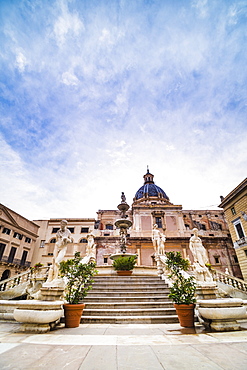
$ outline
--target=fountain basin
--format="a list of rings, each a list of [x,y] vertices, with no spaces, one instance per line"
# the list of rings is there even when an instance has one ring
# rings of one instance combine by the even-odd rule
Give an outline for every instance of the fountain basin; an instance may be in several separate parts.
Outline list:
[[[124,219],[118,219],[117,221],[116,219],[115,226],[118,228],[123,229],[127,229],[131,227],[132,226],[132,222],[130,220]]]
[[[200,316],[204,321],[204,326],[209,326],[212,330],[217,331],[223,331],[240,330],[240,324],[236,321],[246,317],[246,308],[243,303],[242,299],[223,298],[221,299],[198,300],[198,312]]]

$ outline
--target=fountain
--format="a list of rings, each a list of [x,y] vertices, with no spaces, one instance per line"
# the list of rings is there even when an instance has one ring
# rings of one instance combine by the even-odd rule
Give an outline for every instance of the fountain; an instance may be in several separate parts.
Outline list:
[[[136,256],[136,254],[128,253],[126,252],[127,248],[127,230],[132,226],[132,222],[126,218],[128,218],[128,215],[126,215],[126,213],[129,208],[129,206],[126,201],[126,198],[123,191],[121,197],[121,202],[117,207],[121,213],[121,218],[116,220],[115,225],[118,229],[120,229],[119,233],[120,235],[120,249],[121,253],[112,254],[110,257],[113,261],[114,260],[122,256],[128,257],[132,256]]]

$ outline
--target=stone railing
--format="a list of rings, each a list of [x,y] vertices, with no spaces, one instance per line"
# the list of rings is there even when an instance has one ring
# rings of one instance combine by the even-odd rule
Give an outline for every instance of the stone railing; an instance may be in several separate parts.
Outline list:
[[[14,276],[2,281],[0,281],[0,292],[2,291],[6,291],[16,287],[22,284],[30,282],[31,277],[32,278],[43,278],[47,277],[47,273],[48,269],[47,267],[40,267],[39,269],[35,270],[29,270]]]
[[[240,290],[247,293],[247,282],[244,281],[231,275],[226,274],[220,271],[218,271],[213,269],[211,270],[213,277],[214,281],[223,283],[231,286],[236,289]]]

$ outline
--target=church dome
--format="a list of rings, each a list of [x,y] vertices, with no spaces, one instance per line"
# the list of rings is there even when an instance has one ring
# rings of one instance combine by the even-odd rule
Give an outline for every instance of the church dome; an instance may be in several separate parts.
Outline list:
[[[134,200],[138,200],[142,198],[156,197],[165,199],[169,201],[169,199],[163,189],[162,189],[154,183],[153,178],[154,177],[147,169],[147,173],[143,176],[144,178],[144,185],[136,192]]]

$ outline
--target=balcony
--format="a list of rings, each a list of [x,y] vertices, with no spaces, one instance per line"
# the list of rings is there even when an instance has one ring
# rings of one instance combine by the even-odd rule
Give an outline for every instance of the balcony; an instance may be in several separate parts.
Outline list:
[[[236,241],[237,246],[243,246],[247,244],[247,237],[242,237],[244,238],[240,238],[240,239]]]

